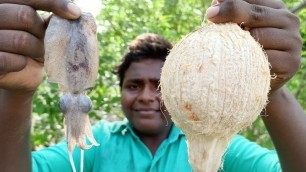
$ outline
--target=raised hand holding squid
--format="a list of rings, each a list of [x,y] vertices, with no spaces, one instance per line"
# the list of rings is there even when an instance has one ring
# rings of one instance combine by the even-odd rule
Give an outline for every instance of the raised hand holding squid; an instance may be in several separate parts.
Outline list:
[[[82,13],[79,19],[75,20],[68,20],[60,18],[54,15],[51,19],[45,35],[45,69],[47,73],[49,82],[57,83],[63,94],[60,99],[59,103],[59,107],[65,116],[65,131],[70,161],[72,165],[73,171],[76,171],[73,162],[72,155],[75,145],[81,148],[81,172],[83,168],[83,150],[99,145],[96,141],[92,133],[91,127],[87,113],[91,110],[91,100],[86,94],[88,89],[92,88],[97,77],[98,73],[99,55],[98,56],[97,28],[94,17],[89,13]],[[86,137],[90,141],[90,145],[86,145]]]

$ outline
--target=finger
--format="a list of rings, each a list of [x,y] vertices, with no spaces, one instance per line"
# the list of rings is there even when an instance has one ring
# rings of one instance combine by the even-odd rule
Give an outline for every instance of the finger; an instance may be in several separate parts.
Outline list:
[[[25,57],[20,55],[3,52],[0,52],[0,74],[2,74],[10,72],[16,72],[21,70],[26,66],[27,62],[26,58]]]
[[[284,9],[286,8],[284,3],[282,1],[270,0],[243,0],[246,2],[250,4],[251,4],[257,5],[264,6],[276,9]],[[211,6],[212,6],[216,5],[225,1],[226,0],[213,0]]]
[[[275,9],[268,7],[258,5],[250,4],[244,1],[230,0],[226,0],[216,6],[208,8],[206,12],[206,17],[211,21],[215,23],[219,23],[232,22],[240,24],[243,23],[247,27],[264,27],[266,26],[280,28],[288,27],[287,24],[293,19],[296,23],[296,17],[288,11]]]
[[[285,77],[281,77],[284,78],[282,79],[292,77],[298,69],[300,65],[302,59],[295,56],[292,56],[291,52],[274,50],[266,50],[266,53],[268,56],[269,61],[272,67],[271,70],[274,73],[278,75],[289,75]]]
[[[45,27],[44,22],[34,9],[28,6],[23,5],[7,4],[4,4],[0,5],[0,16],[0,30],[20,30],[28,32],[32,34],[41,39],[45,36],[44,35]]]
[[[75,5],[74,3],[68,2],[65,0],[0,0],[0,4],[8,3],[13,4],[18,4],[30,6],[36,10],[40,10],[52,12],[57,15],[63,18],[68,19],[76,19],[80,17],[81,12],[80,8]]]
[[[266,50],[267,55],[269,61],[271,65],[271,75],[275,77],[271,81],[271,86],[272,90],[276,90],[277,89],[286,83],[286,81],[290,80],[292,78],[299,68],[301,63],[301,58],[298,58],[298,56],[292,56],[291,52],[280,51],[276,50]],[[277,88],[274,87],[277,86]]]
[[[260,43],[263,47],[265,49],[270,49],[284,51],[290,50],[289,49],[287,49],[292,47],[291,45],[296,43],[297,40],[296,39],[291,33],[285,30],[281,29],[274,28],[270,28],[266,27],[268,28],[255,28],[250,30],[250,32],[254,39]]]
[[[258,5],[272,8],[277,9],[284,9],[286,8],[284,3],[280,0],[243,0],[246,2],[250,4]]]
[[[32,35],[26,32],[22,31],[2,30],[0,30],[0,51],[5,52],[17,54],[30,57],[37,58],[42,57],[44,54],[44,49],[43,42]]]

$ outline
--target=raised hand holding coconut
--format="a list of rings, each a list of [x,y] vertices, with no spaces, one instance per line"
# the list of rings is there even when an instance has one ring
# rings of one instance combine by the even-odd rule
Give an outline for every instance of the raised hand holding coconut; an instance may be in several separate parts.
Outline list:
[[[162,92],[165,103],[174,121],[186,134],[189,146],[189,155],[190,161],[196,171],[216,171],[220,163],[220,159],[230,137],[255,118],[260,112],[266,99],[262,99],[261,106],[255,106],[262,96],[267,97],[267,91],[260,96],[256,91],[259,88],[266,88],[267,82],[255,82],[247,86],[244,79],[260,75],[263,70],[255,69],[262,58],[255,59],[243,71],[237,64],[233,66],[232,60],[240,56],[243,51],[231,53],[241,47],[238,42],[243,43],[238,39],[233,41],[227,33],[231,33],[231,29],[221,26],[214,31],[211,25],[206,28],[202,28],[192,33],[185,38],[171,51],[162,73],[161,84]],[[272,67],[271,74],[276,77],[271,80],[271,95],[264,120],[270,134],[275,142],[279,157],[283,162],[282,166],[283,170],[292,169],[306,169],[299,165],[302,161],[297,162],[292,159],[292,150],[282,151],[288,149],[288,145],[282,144],[290,139],[287,134],[281,137],[281,133],[298,133],[293,131],[296,124],[305,130],[305,117],[300,106],[291,106],[296,113],[293,114],[294,120],[288,118],[288,111],[276,110],[281,108],[281,104],[296,104],[295,100],[285,89],[281,88],[296,72],[300,63],[301,39],[298,30],[299,23],[297,17],[286,10],[278,10],[277,14],[273,10],[285,7],[281,2],[273,1],[254,1],[258,4],[251,4],[246,1],[238,1],[226,0],[218,4],[214,1],[214,6],[207,10],[207,17],[215,23],[234,22],[246,28],[263,47],[267,54]],[[245,89],[254,92],[244,95],[236,91]],[[256,104],[248,103],[253,109],[243,105],[248,100]],[[243,82],[245,84],[225,84],[236,81]],[[232,75],[231,70],[238,71],[236,77]],[[245,49],[250,44],[246,43],[241,46]],[[249,76],[244,74],[254,69]],[[305,160],[304,154],[293,152],[299,154]],[[242,100],[240,104],[235,105],[238,100]],[[281,126],[286,125],[286,132]],[[219,67],[221,59],[225,59]],[[172,88],[178,88],[175,93]],[[253,95],[258,98],[252,100]],[[221,137],[222,133],[228,137]],[[218,42],[223,44],[212,45]],[[227,45],[236,45],[231,48]],[[244,64],[243,60],[237,63]],[[275,20],[277,16],[281,21]],[[211,36],[213,32],[218,34]],[[198,63],[193,63],[194,59]],[[182,79],[178,80],[179,75]]]
[[[207,10],[207,14],[209,20],[215,23],[234,22],[238,24],[243,24],[244,27],[248,29],[252,36],[261,44],[267,55],[271,68],[271,75],[274,76],[270,83],[271,89],[269,95],[269,102],[263,112],[262,118],[272,139],[280,160],[283,171],[306,171],[306,148],[304,145],[306,138],[303,133],[306,131],[306,122],[305,115],[302,108],[288,90],[286,90],[283,86],[296,72],[299,69],[301,61],[301,51],[302,45],[301,36],[299,32],[299,18],[285,8],[284,4],[280,1],[262,0],[253,1],[249,0],[226,0],[218,1],[214,0],[213,3],[215,6]]]
[[[256,41],[257,41],[261,44],[267,55],[271,66],[271,75],[275,75],[275,78],[271,80],[271,92],[273,92],[285,84],[296,72],[300,66],[301,56],[301,49],[302,45],[301,38],[299,31],[299,18],[290,12],[291,11],[286,10],[284,4],[280,1],[270,1],[260,0],[256,1],[244,0],[222,0],[221,3],[216,3],[219,1],[215,0],[213,2],[214,6],[207,9],[206,17],[212,22],[217,23],[233,22],[245,28],[247,28]]]

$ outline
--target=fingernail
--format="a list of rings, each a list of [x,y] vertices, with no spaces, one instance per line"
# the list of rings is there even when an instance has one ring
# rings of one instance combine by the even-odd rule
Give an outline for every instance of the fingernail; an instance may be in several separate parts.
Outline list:
[[[209,7],[206,11],[206,16],[208,19],[211,18],[215,17],[219,12],[220,11],[220,7],[218,6],[211,6],[213,7]]]
[[[68,3],[67,7],[71,14],[77,18],[81,15],[81,10],[76,4],[72,3]]]

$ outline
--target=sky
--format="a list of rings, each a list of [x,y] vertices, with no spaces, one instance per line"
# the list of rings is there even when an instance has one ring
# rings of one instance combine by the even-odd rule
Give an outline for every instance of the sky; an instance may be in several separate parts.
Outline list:
[[[95,16],[97,16],[99,14],[101,7],[101,0],[76,0],[75,3],[80,7],[82,11],[86,12],[90,12],[91,13]]]

